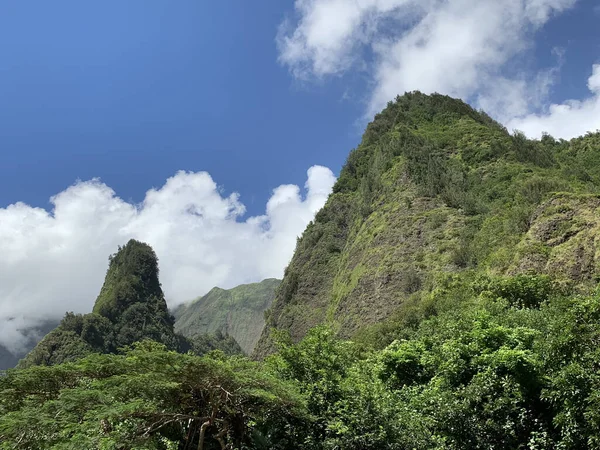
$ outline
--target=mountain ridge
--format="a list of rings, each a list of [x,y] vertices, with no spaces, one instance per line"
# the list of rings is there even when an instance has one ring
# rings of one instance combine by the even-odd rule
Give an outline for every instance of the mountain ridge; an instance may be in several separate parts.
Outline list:
[[[512,134],[484,113],[475,110],[462,101],[438,94],[429,95],[413,92],[397,98],[368,125],[359,146],[351,152],[326,204],[300,238],[268,316],[267,324],[254,355],[261,359],[273,350],[269,329],[286,330],[297,342],[315,325],[327,323],[337,328],[341,337],[351,337],[363,328],[389,319],[405,305],[422,301],[450,275],[468,271],[512,274],[536,270],[575,282],[583,291],[590,289],[599,272],[595,236],[587,234],[592,247],[583,245],[580,232],[597,226],[595,200],[583,201],[584,197],[600,195],[600,155],[594,149],[600,147],[600,133],[592,133],[570,141],[556,140],[545,134],[541,140],[528,140],[520,131]],[[555,242],[546,240],[534,230],[545,227],[556,228]],[[572,267],[567,271],[564,261],[586,261],[587,269]],[[571,210],[565,215],[575,220],[553,218],[561,208]]]
[[[23,346],[22,351],[11,351],[7,348],[1,345],[0,346],[0,371],[10,369],[15,367],[21,359],[25,357],[45,336],[59,325],[59,320],[46,320],[40,324],[23,331],[23,333],[28,339]]]
[[[187,304],[181,305],[172,312],[175,317],[175,331],[190,339],[197,334],[221,332],[232,336],[248,355],[252,352],[259,338],[265,323],[264,312],[270,307],[275,295],[275,288],[281,283],[279,279],[270,278],[257,283],[242,284],[231,289],[213,288],[206,294]]]

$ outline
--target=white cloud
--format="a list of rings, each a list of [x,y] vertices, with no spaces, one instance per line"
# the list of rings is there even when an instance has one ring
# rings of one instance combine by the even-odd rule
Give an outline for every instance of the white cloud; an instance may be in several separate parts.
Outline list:
[[[295,6],[300,19],[295,29],[291,31],[292,25],[288,22],[283,23],[277,38],[281,61],[289,66],[297,76],[303,77],[312,74],[319,76],[339,73],[349,68],[356,59],[354,51],[359,50],[361,45],[367,44],[376,35],[380,20],[389,14],[397,15],[406,7],[405,13],[419,4],[433,3],[429,0],[418,1],[412,0],[297,0]]]
[[[531,114],[509,120],[506,126],[510,129],[518,129],[530,136],[540,137],[543,132],[548,132],[554,136],[569,139],[584,134],[589,131],[600,130],[600,64],[595,64],[593,68],[592,74],[589,78],[587,85],[591,95],[584,101],[570,100],[560,104],[552,104],[543,114]]]
[[[142,240],[153,246],[159,258],[163,288],[171,306],[203,294],[214,286],[229,287],[270,277],[281,277],[294,251],[296,240],[326,201],[336,178],[326,167],[314,166],[308,170],[304,197],[298,185],[284,185],[275,189],[267,204],[265,215],[244,219],[245,208],[236,193],[224,197],[209,174],[180,172],[168,179],[162,188],[149,190],[140,205],[131,204],[118,197],[112,189],[97,180],[79,182],[52,198],[53,212],[19,203],[0,209],[0,342],[14,352],[27,340],[20,331],[44,319],[61,317],[66,311],[89,312],[102,284],[108,263],[108,256],[131,238]]]
[[[545,107],[551,87],[557,77],[557,67],[534,74],[524,61],[525,52],[533,47],[535,33],[553,17],[573,7],[577,0],[295,0],[295,19],[284,22],[277,37],[280,62],[288,67],[295,76],[303,79],[339,75],[349,70],[366,70],[372,83],[367,110],[368,117],[379,111],[389,100],[407,91],[418,90],[428,93],[437,92],[463,98],[486,110],[504,123],[513,123],[515,118],[524,117],[529,121],[538,116],[547,130],[558,137],[569,137],[594,128],[599,118],[597,103],[599,78],[590,78],[591,97],[580,102],[570,101],[562,105],[550,107],[545,115],[529,116]],[[532,125],[524,131],[535,136],[538,131]],[[581,122],[584,113],[594,115]],[[578,126],[579,122],[592,127]]]

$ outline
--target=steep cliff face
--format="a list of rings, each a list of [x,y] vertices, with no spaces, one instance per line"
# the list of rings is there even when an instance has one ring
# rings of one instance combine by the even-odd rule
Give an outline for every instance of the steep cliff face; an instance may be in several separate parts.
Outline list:
[[[67,313],[57,328],[51,332],[19,363],[19,367],[57,364],[79,358],[93,352],[111,353],[122,347],[144,339],[150,339],[163,343],[169,348],[176,349],[180,344],[180,339],[175,335],[173,327],[174,321],[168,310],[158,277],[158,260],[152,248],[146,244],[131,240],[114,255],[109,258],[109,266],[104,284],[94,306],[93,313],[84,315]]]
[[[580,290],[585,290],[597,280],[599,270],[598,206],[600,190],[600,132],[569,141],[556,140],[547,135],[538,141],[528,140],[518,132],[511,134],[484,113],[476,111],[461,101],[444,96],[411,93],[396,99],[368,125],[360,145],[351,152],[327,203],[304,232],[278,291],[254,355],[261,358],[273,350],[269,335],[271,328],[287,330],[295,341],[301,339],[311,327],[326,322],[335,326],[341,336],[350,337],[365,327],[388,319],[408,302],[418,302],[436,289],[440,282],[452,274],[474,272],[502,275],[534,271],[549,274],[576,284]]]
[[[275,296],[275,291],[281,281],[276,279],[268,279],[258,283],[246,284],[227,290],[216,287],[207,294],[188,304],[180,306],[173,312],[176,318],[175,331],[189,338],[202,334],[225,333],[234,338],[239,344],[245,353],[250,354],[253,350],[259,338],[264,327],[264,313],[271,305]]]

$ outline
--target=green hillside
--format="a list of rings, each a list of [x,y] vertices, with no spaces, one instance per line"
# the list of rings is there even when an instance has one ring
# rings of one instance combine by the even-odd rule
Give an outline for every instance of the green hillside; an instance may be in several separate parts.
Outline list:
[[[481,274],[508,275],[533,271],[550,275],[561,281],[575,283],[583,293],[594,286],[600,274],[598,237],[600,189],[600,133],[592,134],[570,141],[556,140],[546,135],[539,141],[528,140],[520,133],[511,134],[484,113],[476,111],[461,101],[444,96],[412,93],[396,99],[369,124],[359,146],[351,152],[327,203],[304,233],[279,289],[255,355],[261,357],[270,352],[269,333],[272,328],[287,330],[296,342],[317,324],[326,323],[335,326],[341,337],[350,337],[366,326],[388,320],[407,306],[421,303],[453,274],[472,272]]]
[[[248,354],[252,352],[259,338],[264,327],[264,313],[271,305],[274,298],[276,288],[280,284],[280,280],[272,279],[267,279],[261,282],[243,285],[227,290],[216,287],[204,296],[188,304],[182,305],[173,312],[176,319],[175,326],[175,331],[189,338],[199,334],[222,332],[230,335],[238,342],[243,350]]]
[[[600,132],[564,142],[545,135],[541,140],[529,140],[519,133],[510,133],[486,115],[450,97],[412,93],[396,99],[369,124],[360,145],[350,154],[329,200],[303,234],[276,294],[252,360],[239,354],[236,341],[219,328],[214,335],[199,334],[188,340],[174,333],[159,286],[156,259],[150,247],[134,242],[114,256],[94,313],[84,316],[69,315],[28,357],[27,364],[0,377],[0,449],[175,449],[384,450],[565,450],[600,449]],[[197,302],[175,311],[179,321],[193,316],[191,330],[208,321],[231,325],[244,308],[260,310],[258,296],[250,302],[242,295],[216,289]],[[260,289],[275,289],[276,280],[267,280]],[[115,351],[116,342],[132,344]]]
[[[20,368],[35,365],[51,365],[73,360],[94,352],[111,353],[122,347],[144,339],[151,339],[163,343],[169,348],[176,349],[181,345],[181,341],[175,334],[173,328],[174,321],[168,310],[158,277],[158,259],[149,245],[131,239],[127,244],[109,258],[109,266],[103,286],[94,306],[93,313],[84,315],[67,313],[57,328],[49,333],[19,364]]]

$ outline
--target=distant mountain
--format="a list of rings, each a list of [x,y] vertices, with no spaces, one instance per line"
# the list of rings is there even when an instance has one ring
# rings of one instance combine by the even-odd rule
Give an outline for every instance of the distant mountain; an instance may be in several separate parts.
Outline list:
[[[20,359],[24,357],[30,351],[35,347],[42,338],[59,325],[59,321],[50,320],[30,329],[25,332],[29,339],[22,351],[15,354],[11,352],[4,346],[0,345],[0,371],[12,368],[16,366]]]
[[[19,360],[24,355],[20,356],[21,355],[15,355],[9,351],[4,346],[0,346],[0,370],[4,370],[15,367]]]
[[[115,254],[109,257],[109,265],[104,284],[97,299],[92,313],[84,315],[67,313],[57,328],[51,332],[19,363],[20,368],[35,365],[51,365],[76,359],[93,352],[112,353],[122,347],[144,339],[151,339],[164,344],[171,349],[178,349],[182,344],[181,339],[176,336],[173,328],[174,320],[168,311],[158,276],[158,260],[152,248],[146,244],[131,240]]]
[[[182,305],[173,311],[176,320],[175,325],[175,331],[189,338],[202,334],[221,333],[231,335],[248,355],[252,352],[261,334],[265,323],[264,316],[265,311],[269,309],[275,296],[275,292],[280,283],[278,279],[267,279],[261,282],[243,285],[227,290],[215,287],[207,294],[188,304]]]

